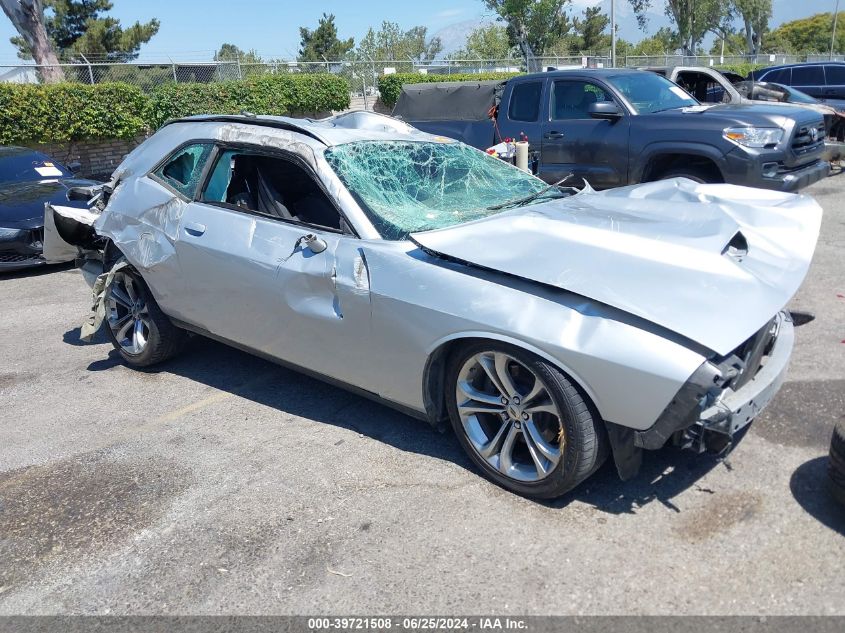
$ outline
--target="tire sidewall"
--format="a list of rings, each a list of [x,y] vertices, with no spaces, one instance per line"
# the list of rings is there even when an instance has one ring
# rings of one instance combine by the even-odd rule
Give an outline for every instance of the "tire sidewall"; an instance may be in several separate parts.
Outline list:
[[[575,423],[577,413],[568,399],[558,386],[558,382],[563,376],[555,376],[547,363],[535,355],[512,345],[491,341],[466,345],[452,355],[447,368],[445,393],[447,409],[452,427],[463,449],[485,476],[498,485],[523,496],[537,498],[551,498],[560,496],[581,482],[576,477],[578,464],[583,457],[579,448],[582,440],[580,431]],[[457,408],[456,387],[458,374],[463,365],[474,355],[485,351],[503,352],[513,357],[540,377],[562,417],[565,444],[562,458],[556,467],[547,477],[537,482],[523,482],[503,475],[493,468],[478,454],[466,435]]]
[[[146,345],[140,354],[133,354],[126,351],[117,340],[107,320],[104,325],[109,339],[124,361],[133,366],[143,367],[150,363],[161,340],[161,335],[157,321],[159,311],[146,284],[141,276],[135,270],[127,268],[120,272],[131,277],[142,295],[149,314],[149,334]]]

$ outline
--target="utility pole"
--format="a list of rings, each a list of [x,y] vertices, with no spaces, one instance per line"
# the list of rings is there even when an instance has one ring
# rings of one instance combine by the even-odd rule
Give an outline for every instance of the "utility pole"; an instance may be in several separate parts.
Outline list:
[[[833,31],[832,35],[829,59],[832,60],[834,51],[836,35],[837,25],[838,18],[839,0],[836,0],[835,6],[833,26]]]
[[[616,40],[617,36],[616,29],[615,10],[616,0],[611,0],[611,67],[615,69],[617,65],[616,60]]]

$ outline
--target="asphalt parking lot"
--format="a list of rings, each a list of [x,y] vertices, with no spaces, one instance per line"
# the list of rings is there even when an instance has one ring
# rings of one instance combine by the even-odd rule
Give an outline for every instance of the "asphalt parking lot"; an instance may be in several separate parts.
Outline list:
[[[480,478],[453,438],[390,409],[213,342],[196,338],[186,353],[151,373],[125,368],[102,336],[91,345],[79,342],[79,327],[90,304],[90,293],[78,272],[68,267],[0,278],[0,614],[767,614],[845,614],[845,509],[834,505],[825,491],[825,459],[832,426],[845,412],[845,177],[837,174],[807,190],[826,208],[821,238],[810,274],[791,307],[816,313],[817,320],[799,329],[789,382],[726,462],[668,449],[647,455],[641,476],[623,485],[609,464],[577,490],[552,505],[513,496]]]

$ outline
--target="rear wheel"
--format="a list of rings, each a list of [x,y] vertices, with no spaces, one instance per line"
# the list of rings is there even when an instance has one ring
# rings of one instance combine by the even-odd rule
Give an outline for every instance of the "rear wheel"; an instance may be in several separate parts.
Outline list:
[[[447,405],[454,430],[465,451],[486,476],[498,484],[519,494],[539,498],[554,498],[572,489],[600,466],[607,453],[603,426],[572,382],[557,368],[534,355],[512,346],[491,342],[469,345],[451,357],[447,373]]]
[[[123,269],[115,274],[105,300],[107,332],[112,343],[127,364],[137,367],[147,367],[166,360],[180,351],[187,337],[187,333],[174,325],[158,306],[145,283],[137,273],[128,269]]]

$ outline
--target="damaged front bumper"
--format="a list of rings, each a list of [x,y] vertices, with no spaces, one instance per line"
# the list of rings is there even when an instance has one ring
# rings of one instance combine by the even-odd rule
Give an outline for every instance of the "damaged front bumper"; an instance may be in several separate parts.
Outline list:
[[[748,425],[763,411],[779,390],[785,380],[794,343],[794,328],[792,320],[788,314],[782,313],[777,324],[777,332],[771,350],[755,376],[736,391],[729,388],[723,392],[722,397],[702,412],[699,419],[688,434],[693,446],[702,450],[708,447],[706,433],[714,433],[730,439]]]
[[[777,392],[785,379],[794,342],[794,326],[790,315],[782,311],[739,350],[717,364],[709,361],[703,364],[678,393],[653,427],[644,431],[635,432],[634,446],[647,449],[659,449],[670,437],[680,446],[702,452],[706,450],[722,452],[730,448],[734,436],[752,422],[768,404]]]
[[[735,437],[758,416],[775,396],[785,379],[794,343],[794,324],[790,313],[781,312],[742,346],[726,357],[703,363],[678,392],[652,427],[639,431],[610,423],[606,424],[618,472],[623,481],[635,476],[639,470],[643,450],[657,450],[669,443],[701,453],[707,451],[723,455],[733,447]]]

